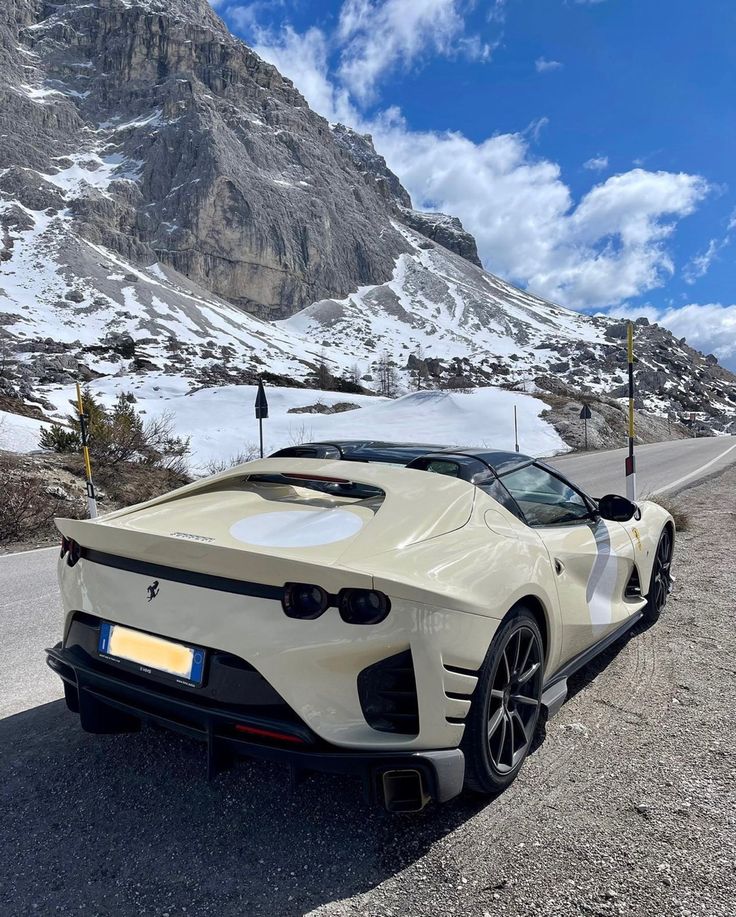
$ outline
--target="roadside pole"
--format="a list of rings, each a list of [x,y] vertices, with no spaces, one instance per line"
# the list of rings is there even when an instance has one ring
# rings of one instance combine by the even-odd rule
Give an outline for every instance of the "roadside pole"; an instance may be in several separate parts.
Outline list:
[[[84,411],[81,387],[77,381],[76,385],[77,405],[79,418],[82,447],[85,469],[87,501],[89,518],[93,519],[98,517],[95,489],[92,477],[87,424],[87,416]]]
[[[636,472],[634,450],[634,377],[634,344],[633,323],[629,322],[627,332],[628,356],[628,379],[629,401],[628,436],[629,451],[625,465],[627,498],[633,502],[636,502]]]
[[[514,404],[514,430],[515,446],[515,450],[517,453],[521,450],[519,448],[518,435],[518,429],[517,408]]]
[[[255,414],[256,418],[259,422],[260,456],[262,459],[264,457],[263,434],[263,420],[268,418],[268,404],[262,379],[259,377],[258,388],[255,404]]]
[[[584,448],[586,452],[588,449],[588,444],[587,421],[591,418],[592,414],[589,406],[586,403],[581,410],[580,414],[580,418],[583,419],[584,425]]]

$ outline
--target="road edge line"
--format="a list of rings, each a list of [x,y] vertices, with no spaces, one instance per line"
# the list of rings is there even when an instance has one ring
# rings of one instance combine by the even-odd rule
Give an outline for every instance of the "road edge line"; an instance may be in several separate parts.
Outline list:
[[[683,483],[693,477],[699,474],[714,464],[719,461],[736,448],[736,443],[725,450],[725,451],[703,465],[680,478],[650,492],[650,496],[655,496],[673,488]]]
[[[0,560],[6,557],[15,557],[33,553],[37,553],[45,551],[58,551],[58,545],[52,545],[46,547],[14,552],[0,553]]]

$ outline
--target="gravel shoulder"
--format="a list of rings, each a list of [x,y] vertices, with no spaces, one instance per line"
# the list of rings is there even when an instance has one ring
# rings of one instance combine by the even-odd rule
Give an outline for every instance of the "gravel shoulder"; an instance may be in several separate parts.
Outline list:
[[[570,697],[510,789],[490,803],[464,799],[410,818],[393,818],[365,806],[353,781],[319,776],[292,792],[282,769],[243,762],[207,785],[203,750],[193,742],[149,729],[135,736],[87,737],[59,700],[0,720],[0,911],[4,914],[187,915],[368,915],[400,917],[435,915],[647,915],[730,917],[736,912],[736,758],[734,754],[736,647],[733,616],[736,609],[736,467],[729,470],[685,492],[681,500],[691,513],[691,530],[677,537],[676,589],[661,621],[649,630],[636,630],[576,676]]]

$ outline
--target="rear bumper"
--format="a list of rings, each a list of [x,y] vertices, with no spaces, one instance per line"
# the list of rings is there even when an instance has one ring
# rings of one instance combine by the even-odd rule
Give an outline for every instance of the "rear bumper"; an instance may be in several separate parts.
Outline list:
[[[314,771],[361,777],[368,799],[385,805],[390,811],[416,811],[430,800],[446,802],[462,792],[464,776],[464,756],[460,749],[408,752],[375,752],[347,750],[326,743],[302,723],[251,715],[223,704],[206,703],[163,689],[155,683],[132,678],[115,670],[111,672],[89,663],[81,654],[59,645],[46,651],[48,664],[64,681],[67,706],[80,716],[82,728],[93,733],[117,733],[138,731],[142,722],[152,722],[206,743],[208,777],[213,778],[234,755],[265,759],[288,765],[295,783],[304,774]]]

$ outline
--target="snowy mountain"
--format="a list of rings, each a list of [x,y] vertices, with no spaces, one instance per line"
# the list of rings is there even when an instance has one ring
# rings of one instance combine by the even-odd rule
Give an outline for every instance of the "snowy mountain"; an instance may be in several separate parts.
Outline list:
[[[367,136],[328,122],[310,110],[297,88],[229,33],[205,0],[72,0],[58,5],[35,0],[6,0],[0,12],[0,397],[55,406],[57,393],[77,379],[94,380],[101,389],[170,377],[188,387],[252,383],[261,373],[277,384],[305,384],[323,359],[335,378],[358,374],[366,390],[379,388],[380,361],[392,363],[401,393],[417,385],[460,389],[490,385],[545,392],[621,396],[624,380],[623,323],[574,313],[526,293],[483,271],[474,240],[455,217],[413,211],[409,196]],[[724,429],[736,413],[736,377],[657,326],[637,324],[638,381],[643,407],[661,413],[701,412],[713,429]]]

